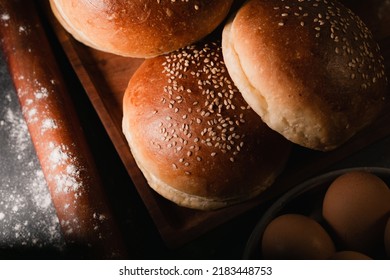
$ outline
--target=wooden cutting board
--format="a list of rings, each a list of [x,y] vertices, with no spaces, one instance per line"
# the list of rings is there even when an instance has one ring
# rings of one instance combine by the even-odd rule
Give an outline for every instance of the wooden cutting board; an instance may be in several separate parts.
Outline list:
[[[64,50],[79,79],[106,129],[121,159],[153,219],[162,237],[168,246],[176,247],[199,236],[217,226],[265,202],[275,198],[302,181],[319,173],[331,165],[343,159],[369,145],[385,137],[390,135],[390,109],[388,105],[381,117],[372,125],[357,135],[347,143],[337,150],[328,153],[316,152],[295,146],[291,159],[285,171],[275,183],[271,189],[259,197],[247,202],[216,211],[203,212],[179,207],[161,197],[150,188],[136,165],[121,129],[122,113],[122,98],[129,80],[143,60],[141,59],[126,58],[94,50],[74,40],[59,24],[53,16],[46,1],[40,1]],[[381,46],[386,62],[386,74],[390,77],[390,5],[388,0],[374,1],[344,1],[349,7],[359,15],[373,31],[375,38]]]

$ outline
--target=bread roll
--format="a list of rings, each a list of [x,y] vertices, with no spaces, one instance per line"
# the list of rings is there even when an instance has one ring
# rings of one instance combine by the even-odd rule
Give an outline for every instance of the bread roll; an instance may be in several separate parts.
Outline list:
[[[207,210],[219,208],[249,199],[259,194],[270,186],[282,170],[289,155],[291,143],[265,125],[257,114],[250,108],[232,82],[225,67],[219,42],[191,45],[167,55],[147,60],[141,65],[130,81],[123,100],[123,131],[136,161],[151,187],[161,195],[179,205],[191,208]]]
[[[361,20],[348,9],[336,1],[316,0],[299,0],[295,1],[271,0],[267,1],[251,0],[245,3],[226,25],[223,32],[223,53],[227,68],[233,80],[242,93],[245,99],[270,127],[297,144],[313,149],[326,151],[334,149],[345,142],[375,119],[381,111],[385,102],[387,81],[385,75],[384,64],[378,45],[374,41],[370,32]]]
[[[87,45],[99,50],[124,56],[144,58],[150,57],[176,50],[200,39],[213,31],[226,17],[232,4],[233,0],[139,0],[126,1],[120,0],[93,1],[87,0],[50,0],[53,12],[64,28],[78,40]]]

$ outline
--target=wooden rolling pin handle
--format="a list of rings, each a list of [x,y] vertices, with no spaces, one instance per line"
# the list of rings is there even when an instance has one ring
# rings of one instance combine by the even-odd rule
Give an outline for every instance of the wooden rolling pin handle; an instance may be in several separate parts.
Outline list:
[[[38,16],[34,1],[7,0],[0,2],[0,32],[2,45],[20,102],[23,114],[25,119],[53,201],[59,220],[64,238],[69,248],[80,249],[83,257],[90,258],[124,258],[126,254],[120,232],[107,203],[103,187],[89,149],[71,99],[59,68]]]

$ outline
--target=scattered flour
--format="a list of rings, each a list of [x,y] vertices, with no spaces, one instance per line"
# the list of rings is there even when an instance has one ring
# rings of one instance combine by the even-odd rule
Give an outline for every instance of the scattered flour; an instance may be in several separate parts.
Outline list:
[[[9,25],[10,15],[7,13],[2,13],[0,16],[1,23],[6,27],[10,26]]]
[[[42,121],[41,131],[42,135],[45,131],[52,129],[57,129],[58,127],[58,126],[55,120],[47,118]]]
[[[50,141],[48,144],[49,152],[48,160],[50,161],[52,170],[55,171],[49,179],[54,181],[57,192],[64,192],[68,193],[72,191],[75,192],[75,199],[77,199],[81,194],[83,183],[80,177],[82,167],[79,166],[78,158],[72,154],[70,147],[62,143],[54,141]],[[41,85],[39,81],[35,80],[32,82],[37,89],[31,98],[27,98],[23,110],[27,123],[39,123],[39,131],[41,135],[45,135],[45,133],[52,132],[61,127],[54,117],[50,116],[50,110],[45,110],[43,111],[36,108],[42,108],[42,103],[45,104],[46,99],[50,96],[51,92],[50,90]],[[18,93],[22,96],[28,93],[20,89]],[[50,80],[51,84],[55,85],[56,84],[55,80]]]
[[[64,246],[64,241],[61,232],[59,223],[44,176],[31,141],[26,122],[23,117],[19,105],[18,100],[13,88],[7,87],[11,82],[5,66],[0,63],[0,148],[0,229],[0,249],[11,248],[48,248],[61,250]],[[53,129],[56,125],[47,120],[41,124],[47,129]],[[48,93],[41,89],[36,98],[44,98]],[[9,15],[2,13],[0,17],[2,21],[9,20]],[[28,115],[33,120],[37,112],[31,110]]]
[[[31,123],[38,124],[41,136],[45,137],[49,133],[60,128],[60,123],[51,115],[50,110],[41,110],[48,107],[46,100],[51,94],[50,90],[40,84],[38,80],[30,80],[22,74],[17,79],[32,83],[37,90],[31,97],[30,90],[18,89],[17,94],[11,89],[2,90],[2,84],[13,84],[9,81],[3,83],[9,76],[4,65],[4,60],[0,59],[0,135],[0,159],[7,159],[0,162],[0,249],[17,247],[21,246],[39,248],[46,247],[62,249],[66,245],[61,230],[61,226],[69,226],[66,235],[79,230],[80,226],[76,218],[68,221],[59,221],[54,208],[44,175],[42,171],[30,138],[27,125]],[[74,192],[74,199],[73,204],[66,204],[63,209],[69,209],[76,206],[76,201],[84,193],[83,182],[80,175],[83,170],[78,158],[72,153],[71,147],[58,142],[52,141],[49,144],[49,160],[53,169],[57,167],[60,172],[53,172],[53,176],[47,180],[55,180],[57,192]],[[98,230],[106,218],[103,214],[94,213],[92,218],[95,224],[94,230]],[[0,12],[0,23],[4,26],[11,26],[10,15],[4,12]],[[24,98],[28,94],[30,98],[26,100],[22,111],[18,105],[17,95]],[[29,34],[31,30],[29,26],[18,26],[19,35]],[[50,84],[55,85],[56,81],[52,79]],[[26,50],[32,52],[31,47]],[[103,237],[98,231],[99,237]]]
[[[3,13],[1,16],[1,20],[3,21],[7,21],[10,20],[10,15],[6,13]]]

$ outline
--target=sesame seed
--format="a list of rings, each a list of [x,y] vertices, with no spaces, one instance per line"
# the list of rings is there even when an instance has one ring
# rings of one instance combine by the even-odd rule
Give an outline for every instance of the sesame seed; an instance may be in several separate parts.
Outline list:
[[[202,145],[209,147],[214,147],[223,153],[227,153],[231,155],[236,155],[240,150],[239,148],[244,136],[235,131],[235,126],[242,125],[245,121],[243,111],[251,107],[235,103],[235,95],[239,92],[232,82],[225,75],[227,72],[221,53],[220,46],[206,44],[204,48],[199,49],[194,45],[188,46],[179,51],[174,52],[165,56],[165,61],[162,63],[163,71],[166,75],[168,86],[163,87],[164,97],[164,101],[161,102],[177,113],[181,110],[176,105],[185,101],[192,103],[192,107],[187,108],[188,114],[183,114],[181,119],[187,122],[182,124],[169,122],[166,127],[175,125],[180,128],[181,136],[179,136],[173,131],[169,131],[163,128],[160,132],[164,134],[164,141],[169,141],[174,138],[178,139],[181,144],[177,147],[177,142],[171,142],[166,146],[175,147],[176,153],[186,149],[187,158],[192,156],[194,151],[199,151]],[[191,138],[193,133],[192,126],[202,123],[205,127],[200,133],[200,137],[193,138],[193,143],[199,143],[199,146],[191,145],[187,147],[188,141],[183,138]],[[189,89],[187,82],[184,87],[183,81],[186,79],[188,74],[194,80],[198,87]],[[194,101],[192,96],[198,92],[205,97],[205,102],[201,103]],[[240,110],[234,117],[224,117],[224,112],[228,110]],[[212,156],[217,156],[219,152],[213,151]],[[201,157],[197,155],[197,161],[202,161]],[[173,120],[170,116],[165,120]],[[180,159],[180,162],[184,163],[184,159]],[[165,102],[167,98],[170,102]]]

